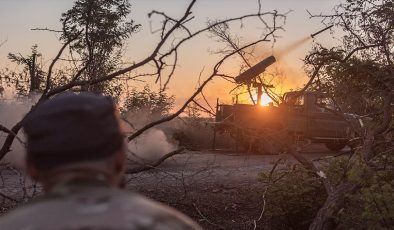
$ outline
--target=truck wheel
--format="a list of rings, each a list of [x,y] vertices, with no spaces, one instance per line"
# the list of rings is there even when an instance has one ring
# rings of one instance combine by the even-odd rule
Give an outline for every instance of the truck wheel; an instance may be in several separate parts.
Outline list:
[[[334,151],[338,151],[342,149],[347,145],[347,141],[329,141],[331,142],[326,142],[325,145],[329,150]]]

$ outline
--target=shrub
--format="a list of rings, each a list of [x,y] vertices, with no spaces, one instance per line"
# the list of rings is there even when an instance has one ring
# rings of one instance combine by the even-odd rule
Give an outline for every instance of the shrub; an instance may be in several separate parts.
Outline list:
[[[269,187],[265,196],[267,203],[265,217],[268,221],[268,225],[273,229],[307,229],[319,209],[323,204],[326,198],[326,194],[322,182],[315,173],[307,170],[300,165],[296,164],[297,165],[285,165],[273,173],[270,180],[270,172],[260,174],[260,178]]]
[[[355,193],[350,194],[346,194],[345,205],[340,211],[336,217],[337,223],[337,229],[391,229],[394,224],[394,157],[391,151],[379,155],[374,159],[373,164],[368,164],[361,160],[349,161],[349,157],[340,157],[320,165],[334,187],[342,181],[347,180],[359,186]],[[266,208],[265,218],[272,229],[307,229],[320,208],[324,203],[327,196],[324,186],[320,178],[313,172],[309,171],[299,164],[291,165],[282,164],[274,173],[266,172],[260,174],[260,178],[268,187],[266,194],[267,207]]]

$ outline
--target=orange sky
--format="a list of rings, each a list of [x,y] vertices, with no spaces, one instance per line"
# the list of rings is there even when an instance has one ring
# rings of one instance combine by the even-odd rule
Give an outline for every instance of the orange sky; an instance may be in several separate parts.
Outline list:
[[[60,28],[59,18],[60,14],[72,6],[72,0],[0,0],[0,14],[2,18],[0,22],[0,41],[8,40],[0,49],[0,66],[9,66],[6,58],[7,52],[19,52],[26,55],[33,44],[37,44],[44,57],[44,63],[48,63],[60,46],[57,39],[56,35],[46,32],[33,31],[29,29],[39,27]],[[329,13],[338,0],[262,0],[263,11],[270,11],[275,9],[281,12],[293,11],[287,16],[287,22],[285,26],[285,30],[278,33],[279,37],[274,47],[269,44],[260,45],[256,51],[258,56],[283,54],[278,57],[278,62],[269,68],[269,71],[282,72],[281,78],[273,81],[281,83],[278,92],[284,92],[301,86],[307,79],[302,69],[302,59],[311,47],[313,40],[309,40],[301,44],[290,53],[282,53],[282,49],[288,49],[291,45],[324,27],[319,20],[309,19],[306,9],[316,13]],[[177,105],[181,104],[186,97],[195,89],[200,71],[205,68],[202,78],[210,73],[212,65],[218,60],[219,56],[210,54],[209,50],[215,50],[218,44],[204,34],[185,46],[180,53],[180,63],[174,80],[171,84],[169,93],[177,95]],[[128,42],[125,54],[125,60],[132,61],[138,61],[151,52],[153,46],[157,40],[157,36],[150,33],[150,23],[154,27],[159,25],[160,19],[148,19],[147,14],[152,9],[166,12],[176,18],[181,16],[189,1],[181,0],[133,0],[132,5],[132,16],[138,23],[142,24],[142,30],[131,38]],[[208,19],[222,19],[257,12],[257,0],[199,0],[193,11],[196,19],[190,23],[192,29],[202,28]],[[217,96],[224,102],[231,102],[232,96],[228,94],[234,86],[220,79],[216,79],[210,83],[204,92],[209,99],[211,103],[215,103]],[[244,28],[239,30],[240,24],[236,22],[233,26],[246,42],[257,39],[261,33],[261,24],[256,20],[244,21]],[[336,41],[329,32],[318,36],[316,41],[331,45]],[[223,71],[236,75],[238,70],[239,60],[233,60]],[[146,83],[137,83],[138,86]]]

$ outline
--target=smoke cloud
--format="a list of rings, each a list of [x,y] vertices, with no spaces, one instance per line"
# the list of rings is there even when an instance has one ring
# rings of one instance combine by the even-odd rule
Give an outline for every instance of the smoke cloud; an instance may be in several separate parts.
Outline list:
[[[10,129],[25,116],[25,115],[36,102],[36,97],[27,98],[19,99],[14,99],[10,97],[2,97],[0,100],[0,123],[7,128]],[[15,139],[11,147],[11,152],[7,153],[7,154],[1,163],[10,163],[13,167],[24,168],[25,146],[19,140]],[[0,146],[3,146],[5,140],[8,134],[0,131]],[[22,130],[18,134],[19,139],[21,139],[24,143],[24,136]]]
[[[128,147],[130,153],[128,158],[141,163],[146,163],[155,161],[167,153],[171,152],[177,148],[177,143],[169,141],[164,131],[159,128],[152,128],[134,140],[128,143],[127,147]],[[18,122],[22,119],[35,103],[38,97],[29,97],[31,98],[15,99],[12,97],[4,97],[0,98],[0,124],[10,129]],[[11,152],[7,153],[6,157],[3,159],[2,163],[10,163],[13,167],[24,168],[25,148],[24,144],[15,139],[11,147]],[[144,110],[137,113],[139,114],[128,115],[128,120],[133,123],[134,129],[138,129],[153,119],[155,120],[159,118],[156,114],[155,116],[149,115],[148,111]],[[7,134],[3,132],[0,132],[0,147],[4,144]],[[21,130],[17,136],[24,142],[25,142],[23,133]]]
[[[172,151],[177,149],[177,143],[175,143],[167,137],[167,132],[162,131],[166,128],[162,125],[148,130],[138,137],[128,143],[129,154],[129,158],[134,161],[141,163],[147,163],[156,161],[164,155]],[[138,111],[131,113],[127,113],[125,117],[129,123],[127,131],[131,132],[137,130],[142,127],[146,124],[155,120],[160,119],[161,116],[157,114],[151,114],[148,109],[142,109]],[[130,124],[132,124],[132,128]]]
[[[142,162],[142,163],[149,162],[153,162],[157,160],[164,155],[176,149],[176,144],[170,143],[167,138],[167,137],[163,131],[159,129],[154,128],[147,131],[135,140],[128,143],[128,148],[131,152],[129,156],[133,161]]]

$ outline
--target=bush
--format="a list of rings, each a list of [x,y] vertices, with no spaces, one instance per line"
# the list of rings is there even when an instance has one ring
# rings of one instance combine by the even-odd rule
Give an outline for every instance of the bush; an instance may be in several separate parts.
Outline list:
[[[266,194],[266,199],[267,203],[265,217],[268,221],[268,225],[273,229],[307,229],[319,209],[323,204],[327,196],[325,192],[324,187],[321,181],[315,173],[307,170],[302,166],[297,164],[295,165],[286,165],[273,173],[271,179],[270,178],[269,172],[260,174],[260,178],[269,187]]]
[[[346,198],[346,204],[344,209],[338,214],[338,229],[391,229],[394,224],[394,162],[393,149],[391,152],[387,152],[376,157],[373,164],[368,165],[364,162],[358,162],[356,166],[349,173],[349,179],[360,186],[359,190],[353,194],[348,194]]]
[[[173,95],[169,96],[164,92],[156,92],[151,90],[149,86],[145,86],[142,90],[135,88],[130,89],[126,96],[125,100],[122,107],[122,111],[125,115],[125,113],[137,114],[139,113],[149,117],[154,117],[153,120],[158,118],[169,114],[174,105],[175,98]]]
[[[335,218],[337,221],[337,229],[391,229],[394,224],[394,157],[392,153],[388,152],[377,156],[373,165],[367,164],[363,161],[355,161],[350,164],[349,157],[336,158],[320,166],[335,187],[343,180],[348,180],[357,185],[358,188],[354,194],[346,194],[345,205]],[[307,170],[301,165],[297,164],[293,165],[288,165],[284,164],[270,176],[270,172],[265,172],[260,174],[260,178],[268,187],[266,198],[267,204],[265,217],[271,229],[307,229],[315,216],[327,197],[322,181],[315,173]]]

